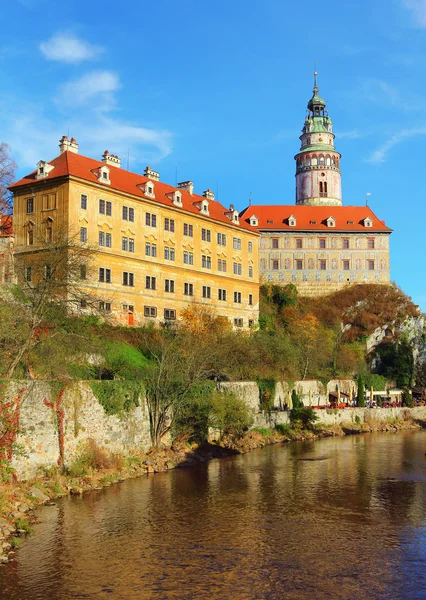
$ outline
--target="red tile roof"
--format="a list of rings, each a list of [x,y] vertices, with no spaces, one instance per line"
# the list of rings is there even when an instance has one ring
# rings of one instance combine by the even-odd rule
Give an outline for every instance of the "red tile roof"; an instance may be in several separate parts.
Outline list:
[[[12,235],[13,235],[13,219],[11,216],[7,215],[3,215],[1,216],[0,217],[0,237],[8,237]]]
[[[248,223],[251,216],[256,216],[258,220],[258,230],[281,231],[317,231],[378,232],[393,232],[386,226],[384,221],[379,220],[369,207],[365,206],[315,206],[293,205],[252,205],[243,210],[240,216],[240,222],[244,221]],[[332,229],[326,225],[328,217],[334,217],[335,225]],[[290,227],[288,220],[290,216],[294,216],[296,220],[296,226]],[[366,227],[363,220],[368,217],[372,220],[372,227]]]
[[[108,164],[110,184],[104,184],[106,189],[116,190],[153,201],[166,206],[173,206],[172,200],[165,194],[170,194],[179,189],[182,195],[182,209],[200,216],[200,211],[195,205],[206,198],[195,194],[191,194],[183,189],[172,186],[158,181],[154,181],[144,176]],[[66,151],[48,163],[55,167],[41,182],[49,181],[63,176],[74,176],[89,182],[99,184],[96,172],[100,167],[105,166],[104,162],[95,160],[72,152]],[[209,200],[209,217],[216,221],[222,222],[228,225],[232,225],[230,219],[224,214],[230,211],[216,200]],[[10,186],[9,190],[15,190],[21,186],[29,185],[33,186],[37,183],[36,170]],[[153,181],[155,198],[153,199],[145,195],[139,187],[148,181]],[[258,230],[245,221],[240,221],[240,227],[245,230],[256,234]]]

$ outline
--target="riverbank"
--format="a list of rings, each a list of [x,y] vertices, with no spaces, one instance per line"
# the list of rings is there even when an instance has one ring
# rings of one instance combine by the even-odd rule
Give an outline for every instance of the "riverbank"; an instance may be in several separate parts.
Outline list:
[[[217,458],[248,452],[272,444],[335,436],[341,436],[381,431],[388,432],[426,428],[426,421],[413,416],[414,412],[407,408],[399,417],[377,418],[373,410],[363,422],[352,421],[330,424],[319,424],[308,430],[280,426],[276,429],[256,428],[248,432],[240,439],[225,437],[218,443],[200,445],[175,442],[171,447],[154,450],[124,458],[117,455],[111,456],[93,442],[85,454],[70,467],[67,474],[62,473],[56,468],[45,469],[38,477],[25,482],[14,481],[10,475],[7,482],[0,483],[0,564],[4,564],[12,557],[22,538],[31,531],[31,526],[36,520],[34,509],[41,505],[52,503],[57,499],[69,495],[80,495],[86,492],[101,489],[132,478],[151,475],[172,469],[191,466]]]

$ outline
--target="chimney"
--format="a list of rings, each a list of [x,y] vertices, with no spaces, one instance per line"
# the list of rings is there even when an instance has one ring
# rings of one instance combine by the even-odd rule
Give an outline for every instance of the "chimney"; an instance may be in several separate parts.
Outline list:
[[[182,189],[189,192],[192,196],[193,193],[194,185],[192,181],[187,181],[183,182],[179,182],[177,185],[179,189]]]
[[[209,200],[215,200],[215,195],[213,191],[209,189],[208,189],[204,191],[203,194],[204,197]]]
[[[150,166],[147,166],[144,171],[144,176],[154,181],[159,181],[160,179],[160,173],[153,170],[152,170]]]
[[[75,139],[75,138],[68,139],[68,137],[64,135],[60,140],[59,145],[60,152],[61,154],[65,152],[65,151],[69,151],[78,154],[78,144]]]
[[[118,168],[122,167],[121,166],[121,161],[118,156],[111,154],[106,149],[102,156],[102,162],[110,166],[114,166]]]

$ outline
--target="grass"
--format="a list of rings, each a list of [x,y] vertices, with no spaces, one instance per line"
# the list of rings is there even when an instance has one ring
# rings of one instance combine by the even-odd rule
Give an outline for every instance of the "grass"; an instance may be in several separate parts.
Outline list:
[[[281,434],[284,435],[291,433],[291,429],[292,431],[291,424],[287,423],[276,424],[275,429],[276,431]]]
[[[20,538],[14,537],[10,542],[13,549],[17,549],[20,545],[22,540]]]
[[[251,431],[260,433],[262,436],[267,437],[272,435],[272,430],[271,428],[263,427],[254,427],[256,428],[252,428]]]
[[[32,528],[30,525],[28,520],[23,518],[20,518],[15,521],[15,526],[18,531],[24,531],[28,534],[32,532]]]

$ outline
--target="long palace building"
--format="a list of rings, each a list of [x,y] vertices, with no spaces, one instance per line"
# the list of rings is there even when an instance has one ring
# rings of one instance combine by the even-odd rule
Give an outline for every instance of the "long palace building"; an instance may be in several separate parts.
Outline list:
[[[192,304],[208,307],[218,315],[227,317],[235,328],[247,329],[257,323],[259,309],[258,230],[240,217],[235,207],[226,208],[217,201],[212,190],[207,190],[201,195],[194,194],[194,184],[190,180],[173,186],[161,182],[159,173],[147,167],[142,175],[121,169],[120,159],[106,150],[100,161],[79,155],[77,141],[63,136],[60,142],[60,155],[49,162],[39,160],[36,170],[10,186],[14,196],[14,227],[16,258],[22,264],[31,253],[40,252],[44,241],[54,240],[55,231],[77,232],[81,243],[96,245],[92,279],[81,281],[81,285],[99,299],[99,308],[113,315],[117,321],[124,324],[173,321],[180,318],[182,311]]]
[[[308,112],[300,138],[302,147],[296,156],[296,201],[294,205],[251,205],[240,214],[240,219],[258,230],[261,234],[259,253],[260,280],[285,284],[292,283],[296,285],[301,295],[319,295],[329,293],[354,283],[390,283],[389,235],[392,231],[366,206],[342,206],[340,163],[341,155],[335,150],[331,119],[326,110],[325,102],[319,95],[315,74],[313,95],[308,104]]]

